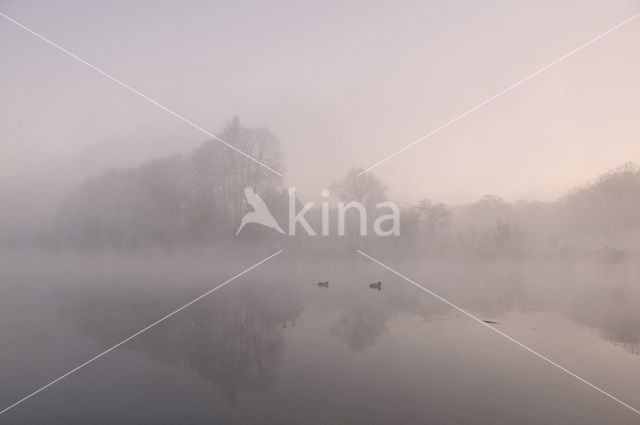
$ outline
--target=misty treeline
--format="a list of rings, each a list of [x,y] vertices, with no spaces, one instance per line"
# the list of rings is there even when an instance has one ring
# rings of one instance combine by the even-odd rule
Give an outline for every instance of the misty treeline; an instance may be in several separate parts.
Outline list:
[[[153,246],[209,245],[222,247],[233,242],[257,244],[275,242],[300,249],[309,248],[329,249],[379,246],[396,250],[408,250],[425,255],[516,256],[537,254],[562,257],[592,255],[609,260],[619,260],[638,252],[640,237],[640,167],[634,163],[627,163],[570,192],[554,202],[523,201],[510,203],[494,195],[483,196],[475,203],[453,207],[425,198],[414,204],[400,206],[400,235],[382,237],[372,234],[372,223],[380,214],[375,205],[388,199],[385,185],[371,173],[359,174],[361,170],[353,168],[330,186],[330,197],[313,200],[316,206],[304,216],[318,236],[309,236],[300,228],[294,236],[284,235],[255,224],[249,225],[236,237],[235,232],[244,213],[250,210],[244,196],[244,188],[250,186],[260,194],[283,229],[288,230],[289,210],[289,195],[279,176],[215,139],[204,143],[191,152],[154,160],[135,168],[113,169],[86,181],[65,199],[51,217],[44,218],[25,205],[4,204],[0,230],[0,243],[5,246],[40,245],[52,248],[135,248]],[[219,134],[219,138],[279,172],[284,174],[284,159],[278,138],[266,128],[246,128],[238,118],[232,118]],[[368,235],[361,236],[358,211],[350,211],[346,218],[346,236],[338,236],[335,209],[337,201],[362,203],[368,211]],[[323,202],[329,204],[331,210],[328,236],[321,235]],[[303,204],[296,199],[296,212]]]
[[[188,155],[177,154],[152,161],[132,169],[111,170],[86,182],[63,203],[56,217],[56,239],[64,244],[133,247],[155,244],[165,245],[189,243],[205,243],[230,238],[246,207],[243,188],[249,185],[264,196],[267,202],[275,202],[271,197],[282,193],[281,177],[217,140],[205,142]],[[237,117],[228,122],[218,137],[248,155],[280,172],[284,172],[283,159],[278,140],[269,130],[261,128],[251,129],[243,126]]]
[[[485,195],[473,204],[452,207],[426,199],[403,210],[403,229],[405,237],[412,238],[416,247],[437,254],[453,253],[484,256],[517,255],[551,255],[558,258],[565,258],[585,255],[608,261],[616,261],[638,252],[640,237],[640,167],[634,163],[626,163],[571,191],[554,202],[524,201],[510,203],[494,195]]]

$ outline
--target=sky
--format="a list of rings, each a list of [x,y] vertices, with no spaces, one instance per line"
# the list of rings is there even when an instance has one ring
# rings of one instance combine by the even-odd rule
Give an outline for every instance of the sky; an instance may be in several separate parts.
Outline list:
[[[268,127],[280,138],[287,166],[285,184],[293,186],[309,201],[321,199],[320,191],[345,174],[350,167],[368,167],[640,11],[639,1],[430,1],[250,2],[0,1],[0,11],[210,131],[217,133],[231,116],[238,115],[248,127]],[[551,200],[606,171],[628,161],[640,161],[640,22],[638,18],[372,171],[387,185],[389,198],[402,204],[426,197],[451,204],[471,203],[487,193],[513,201],[524,199]],[[190,151],[208,137],[4,19],[0,19],[0,198],[11,201],[36,200],[56,203],[88,177],[97,176],[109,168],[135,166],[154,158]]]

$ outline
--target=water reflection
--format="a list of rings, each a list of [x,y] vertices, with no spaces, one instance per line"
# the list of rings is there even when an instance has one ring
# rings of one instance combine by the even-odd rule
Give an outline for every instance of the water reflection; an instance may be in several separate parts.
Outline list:
[[[616,282],[607,287],[587,288],[576,301],[573,306],[574,318],[586,326],[598,330],[598,334],[606,340],[622,347],[635,354],[640,354],[640,308],[640,291],[636,284],[631,285],[625,282]]]
[[[375,344],[377,338],[385,332],[387,322],[393,313],[387,306],[365,304],[359,300],[349,307],[345,307],[340,313],[340,317],[331,328],[332,333],[343,337],[350,348],[357,351],[366,349],[366,348]]]
[[[262,417],[261,403],[272,403],[287,410],[295,422],[305,422],[306,409],[314,409],[320,423],[331,423],[318,399],[345,410],[330,417],[340,423],[388,423],[401,405],[406,423],[418,423],[426,415],[444,423],[461,404],[473,413],[460,413],[459,420],[470,424],[515,417],[498,409],[523,379],[560,379],[564,384],[549,418],[554,419],[581,389],[544,363],[539,363],[512,347],[499,344],[483,329],[447,305],[398,278],[381,274],[379,269],[349,262],[297,262],[282,273],[286,265],[248,277],[198,302],[122,347],[162,364],[190,370],[222,392],[222,407],[245,414],[246,423]],[[515,337],[533,337],[533,348],[568,357],[558,359],[571,365],[572,355],[594,364],[603,345],[621,355],[637,354],[640,337],[640,296],[635,269],[620,265],[606,270],[596,265],[562,265],[523,263],[485,264],[404,263],[391,264],[428,288]],[[117,279],[103,275],[100,282],[74,283],[56,290],[56,310],[82,337],[108,347],[211,288],[205,279],[186,279],[178,286],[176,280],[127,271]],[[633,401],[634,390],[626,388],[625,370],[614,369],[617,392]],[[511,402],[527,408],[531,395],[514,395]],[[582,334],[579,349],[563,340],[567,335]],[[456,398],[460,387],[469,384],[472,398]],[[504,387],[483,384],[496,376],[505,381]],[[264,423],[278,423],[279,417],[273,409]],[[381,290],[369,286],[384,278]],[[370,397],[376,400],[374,409],[368,405]],[[494,403],[496,411],[482,407]],[[258,395],[265,398],[255,405]]]
[[[231,402],[235,402],[238,395],[246,391],[267,391],[277,382],[284,349],[283,330],[294,325],[304,307],[295,294],[282,288],[267,288],[258,286],[220,293],[192,305],[175,316],[136,338],[128,344],[127,348],[142,352],[151,359],[184,366],[193,370],[219,387]],[[97,338],[106,348],[136,330],[132,324],[151,320],[152,313],[149,309],[158,314],[157,305],[168,305],[169,301],[184,298],[183,291],[163,291],[161,301],[157,293],[132,289],[124,293],[116,294],[112,291],[92,291],[84,296],[77,290],[74,304],[67,312],[68,317],[78,319],[73,322],[88,338]]]
[[[415,273],[424,278],[427,286],[459,306],[484,319],[498,318],[512,311],[524,313],[551,312],[595,330],[603,339],[620,346],[635,354],[639,354],[640,340],[640,289],[638,283],[640,275],[634,264],[605,265],[592,263],[562,264],[546,264],[517,263],[513,264],[478,264],[462,267],[438,266],[440,279],[436,282],[428,276],[434,272],[420,269]]]
[[[386,281],[383,291],[373,287],[361,276],[356,276],[347,267],[334,269],[337,278],[316,283],[294,273],[286,281],[266,286],[259,281],[218,294],[192,306],[130,344],[131,348],[143,352],[151,358],[188,367],[220,387],[232,402],[244,391],[266,391],[277,382],[284,351],[284,329],[295,324],[299,316],[312,305],[332,312],[334,319],[326,326],[329,333],[356,352],[370,348],[387,332],[389,321],[400,315],[418,317],[425,322],[444,318],[451,313],[451,307],[399,279]],[[571,269],[527,264],[478,265],[473,266],[423,265],[414,269],[414,276],[427,287],[488,322],[504,323],[502,317],[509,312],[556,312],[589,328],[595,329],[602,338],[636,354],[640,353],[640,290],[633,283],[635,274],[620,268],[599,273],[590,266]],[[167,288],[163,291],[143,290],[133,285],[128,289],[91,291],[73,290],[73,302],[71,307],[62,309],[87,338],[96,338],[106,347],[137,329],[132,324],[143,325],[157,319],[159,313],[169,311],[177,305],[176,300],[187,299],[182,291]],[[277,283],[277,276],[269,276],[262,279]]]
[[[362,351],[374,345],[379,337],[387,331],[387,323],[393,318],[401,314],[417,316],[427,322],[437,315],[445,315],[451,308],[430,296],[419,296],[410,288],[399,286],[397,281],[394,286],[388,284],[382,292],[367,288],[360,282],[354,281],[352,282],[345,282],[343,288],[337,288],[332,294],[332,305],[337,313],[337,317],[330,328],[332,334],[343,339],[350,349],[357,351]]]

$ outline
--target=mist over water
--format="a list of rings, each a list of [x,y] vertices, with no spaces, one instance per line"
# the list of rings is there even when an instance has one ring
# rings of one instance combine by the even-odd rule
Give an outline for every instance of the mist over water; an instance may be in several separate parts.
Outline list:
[[[235,3],[23,2],[0,3],[0,52],[3,56],[0,108],[0,424],[14,424],[541,424],[637,424],[640,401],[640,161],[638,21],[634,2],[440,3]],[[436,134],[392,157],[394,152],[611,28],[616,29]],[[13,19],[112,76],[113,80],[17,25]]]
[[[635,415],[432,297],[363,258],[352,256],[329,258],[311,254],[286,253],[180,313],[60,383],[45,396],[29,400],[27,406],[6,413],[7,423],[39,423],[44,416],[51,423],[142,423],[209,422],[236,423],[425,423],[513,423],[636,423]],[[103,350],[197,296],[257,259],[255,254],[241,261],[224,255],[171,258],[142,255],[127,259],[111,256],[40,258],[37,267],[24,267],[35,259],[15,258],[2,266],[1,329],[4,343],[0,362],[3,374],[2,399],[12,400]],[[639,371],[638,267],[632,264],[602,265],[589,262],[439,262],[410,259],[390,262],[428,288],[521,341],[633,403],[640,401],[636,378]],[[382,290],[370,288],[368,283],[382,280]],[[327,288],[315,284],[319,277],[330,281]]]

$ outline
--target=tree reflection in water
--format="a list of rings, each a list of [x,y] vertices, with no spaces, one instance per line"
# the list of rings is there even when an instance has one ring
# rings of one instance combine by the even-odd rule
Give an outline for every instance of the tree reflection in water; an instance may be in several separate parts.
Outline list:
[[[294,324],[303,308],[301,300],[286,288],[253,286],[231,289],[200,301],[134,339],[123,347],[141,352],[152,359],[190,368],[219,387],[231,402],[235,403],[239,394],[248,391],[267,391],[277,382],[283,354],[283,329]],[[101,293],[90,292],[84,295],[76,295],[74,305],[68,312],[75,318],[74,323],[87,337],[98,339],[106,348],[136,330],[131,324],[151,322],[155,313],[157,321],[157,305],[167,305],[168,301],[182,298],[179,290],[152,293],[133,289],[124,294],[113,291]],[[158,299],[158,293],[162,293],[162,300]],[[149,311],[152,305],[154,312]]]

